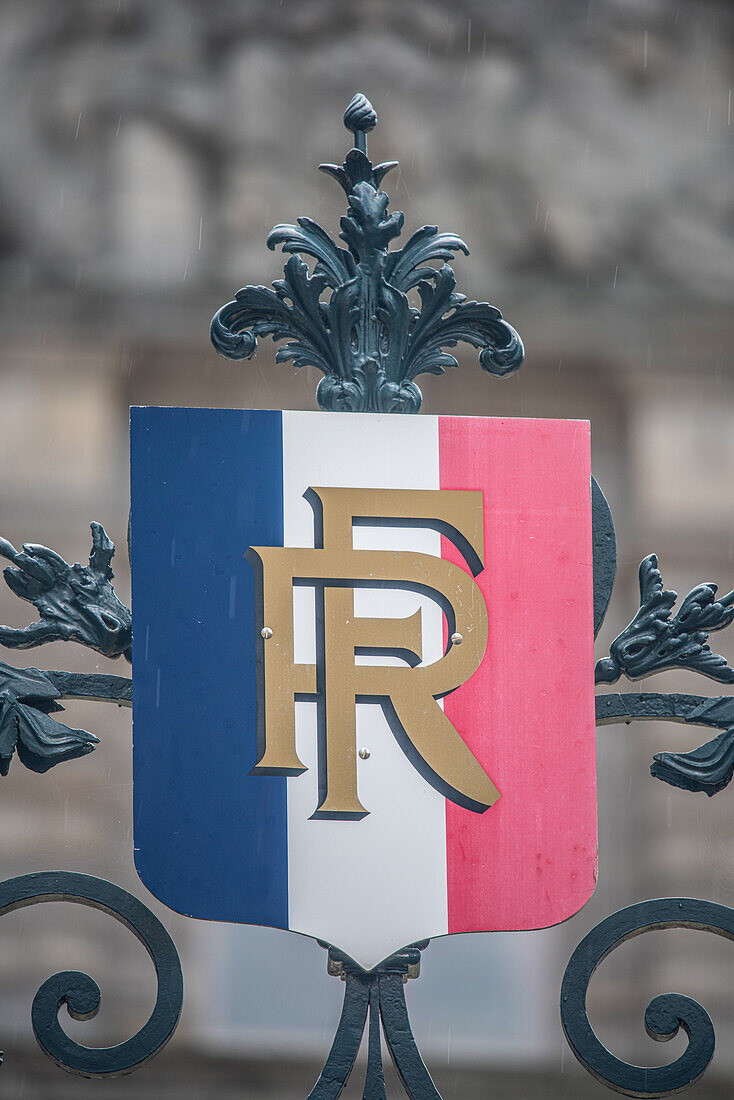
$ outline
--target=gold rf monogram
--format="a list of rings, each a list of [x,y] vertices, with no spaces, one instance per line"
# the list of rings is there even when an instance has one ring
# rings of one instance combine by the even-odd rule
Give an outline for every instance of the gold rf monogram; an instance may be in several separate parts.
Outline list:
[[[481,491],[310,488],[305,494],[315,513],[316,548],[251,547],[246,554],[255,571],[259,599],[258,710],[258,757],[253,774],[296,776],[306,770],[296,751],[295,700],[316,699],[319,705],[319,801],[314,817],[360,819],[368,813],[357,794],[356,702],[379,702],[400,746],[422,776],[451,801],[481,814],[499,798],[498,790],[437,702],[469,679],[481,664],[488,638],[487,607],[474,577],[483,569],[483,503]],[[460,635],[461,644],[449,643],[443,657],[423,666],[421,610],[404,619],[354,616],[355,587],[388,587],[412,590],[437,600],[446,618],[449,636]],[[428,527],[452,541],[468,564],[473,576],[449,561],[419,552],[353,549],[353,525]],[[293,585],[312,586],[316,591],[317,663],[294,663]],[[408,661],[404,667],[355,664],[355,654],[390,654]]]

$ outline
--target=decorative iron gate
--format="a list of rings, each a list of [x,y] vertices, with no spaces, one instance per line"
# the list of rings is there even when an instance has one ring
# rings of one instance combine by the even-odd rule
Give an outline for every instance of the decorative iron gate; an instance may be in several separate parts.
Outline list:
[[[288,254],[283,277],[270,288],[248,285],[214,315],[210,334],[216,350],[233,359],[250,359],[263,335],[283,342],[275,361],[314,366],[324,374],[315,396],[324,411],[418,413],[423,398],[415,379],[422,373],[442,374],[458,364],[446,350],[463,340],[478,350],[481,368],[499,378],[517,371],[524,356],[520,338],[495,307],[458,294],[449,261],[468,248],[458,236],[424,225],[397,251],[388,246],[402,231],[403,214],[388,212],[388,197],[380,184],[395,162],[373,166],[367,155],[367,133],[376,125],[376,113],[363,95],[355,95],[343,118],[355,141],[342,166],[321,165],[344,190],[349,205],[340,227],[345,250],[309,217],[273,228],[266,242]],[[64,1003],[74,1019],[89,1019],[99,1008],[100,991],[90,976],[69,971],[45,981],[32,1003],[32,1026],[40,1045],[62,1068],[91,1078],[130,1073],[163,1048],[176,1028],[184,992],[179,958],[167,931],[143,903],[109,882],[72,872],[50,871],[21,876],[0,883],[0,914],[41,901],[63,900],[91,906],[116,917],[145,945],[159,979],[156,1005],[147,1023],[132,1039],[110,1048],[87,1048],[68,1038],[56,1015]],[[714,1032],[709,1016],[698,1003],[674,993],[655,998],[648,1007],[644,1023],[651,1037],[665,1042],[683,1028],[689,1037],[685,1053],[668,1065],[647,1069],[626,1064],[605,1049],[592,1030],[586,1011],[586,994],[593,971],[620,943],[650,930],[676,927],[699,928],[734,939],[734,910],[701,899],[666,898],[638,903],[606,918],[582,940],[568,963],[561,993],[561,1023],[574,1054],[600,1082],[629,1096],[667,1096],[699,1079],[714,1054]],[[26,650],[57,640],[74,641],[109,658],[132,659],[132,615],[114,593],[111,563],[115,549],[100,523],[93,523],[89,566],[71,565],[49,547],[26,543],[20,551],[0,538],[0,554],[10,562],[3,575],[13,594],[35,606],[39,618],[23,629],[0,627],[0,643],[10,649]],[[328,973],[346,981],[343,1011],[331,1051],[310,1098],[338,1097],[352,1069],[365,1027],[369,1036],[365,1098],[385,1097],[380,1026],[407,1093],[416,1100],[439,1096],[413,1040],[405,1004],[404,983],[418,976],[424,941],[407,946],[369,971],[328,943]],[[640,562],[640,607],[594,669],[597,685],[639,680],[670,669],[686,669],[724,686],[734,684],[734,669],[709,647],[709,635],[734,621],[734,591],[720,597],[715,582],[699,583],[682,601],[664,585],[656,554]],[[58,720],[64,699],[100,700],[131,707],[131,677],[18,668],[0,661],[0,772],[7,776],[14,759],[37,774],[94,751],[97,736]],[[655,779],[689,791],[716,795],[730,782],[734,771],[734,695],[604,691],[596,696],[597,725],[663,719],[716,730],[716,736],[686,753],[658,752],[649,769]],[[594,634],[598,633],[611,597],[616,565],[616,540],[610,510],[599,486],[592,481]],[[310,271],[302,255],[316,261]]]

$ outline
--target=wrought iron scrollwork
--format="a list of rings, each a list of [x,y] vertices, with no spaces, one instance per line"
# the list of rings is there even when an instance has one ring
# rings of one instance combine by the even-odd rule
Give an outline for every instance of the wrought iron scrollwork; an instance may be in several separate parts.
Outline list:
[[[273,283],[273,287],[247,286],[216,312],[210,327],[215,350],[232,359],[249,359],[255,352],[258,338],[269,334],[275,341],[288,340],[276,353],[276,363],[292,360],[295,366],[312,365],[323,373],[316,396],[323,410],[418,413],[423,397],[414,379],[422,373],[441,374],[458,363],[445,349],[463,341],[478,349],[481,367],[498,378],[516,372],[525,355],[520,337],[494,306],[469,300],[455,291],[456,279],[448,261],[469,249],[460,237],[426,225],[415,232],[400,250],[390,250],[389,244],[402,233],[404,214],[388,213],[389,195],[380,189],[383,178],[398,162],[373,165],[367,156],[366,132],[375,127],[377,116],[368,100],[358,93],[344,114],[344,125],[354,134],[355,144],[342,165],[322,164],[320,169],[333,177],[345,192],[349,205],[339,233],[347,248],[339,247],[321,226],[309,218],[299,218],[297,225],[276,225],[266,243],[291,254],[284,267],[284,278]],[[411,305],[407,293],[416,290],[421,308]],[[300,254],[316,260],[312,275]]]
[[[709,633],[726,628],[734,621],[734,590],[717,599],[718,586],[712,581],[694,586],[673,616],[678,593],[664,588],[657,556],[651,553],[639,566],[640,606],[630,623],[611,643],[609,656],[599,660],[594,668],[596,684],[614,684],[623,676],[633,681],[670,669],[684,669],[726,684],[734,684],[734,670],[723,656],[713,652],[708,644]],[[596,695],[596,724],[627,723],[637,720],[661,720],[713,727],[722,733],[691,751],[682,753],[666,751],[655,754],[650,769],[652,776],[676,787],[713,796],[729,784],[734,774],[734,695],[706,696],[677,693],[631,692]],[[598,486],[592,480],[595,636],[600,628],[613,587],[616,557],[614,528],[608,506]]]
[[[672,617],[672,609],[677,599],[677,592],[664,589],[656,555],[652,554],[642,560],[639,569],[640,606],[632,621],[610,645],[610,656],[597,662],[595,676],[596,683],[615,683],[623,673],[631,680],[637,680],[656,672],[677,668],[695,671],[723,683],[734,683],[734,671],[723,656],[713,653],[707,643],[709,634],[730,625],[734,618],[734,590],[716,600],[718,586],[712,582],[700,583],[685,597],[676,615]]]
[[[689,1039],[684,1054],[665,1066],[642,1067],[623,1062],[604,1047],[590,1026],[586,1006],[587,990],[595,969],[609,953],[625,941],[651,930],[680,927],[703,929],[734,940],[734,910],[711,902],[684,898],[669,898],[642,902],[611,915],[588,934],[573,953],[564,976],[561,994],[561,1019],[566,1038],[579,1062],[604,1085],[632,1097],[660,1097],[683,1091],[703,1074],[714,1054],[714,1029],[706,1010],[691,998],[672,993],[654,998],[644,1014],[647,1035],[659,1042],[671,1040],[682,1027]],[[602,684],[615,684],[623,675],[632,681],[672,668],[686,669],[722,683],[734,683],[734,669],[707,645],[709,632],[726,628],[734,619],[734,591],[717,600],[717,585],[710,581],[696,586],[672,615],[678,593],[664,588],[656,555],[649,555],[639,566],[640,606],[632,620],[610,645],[610,654],[596,663],[595,682]],[[688,753],[656,753],[650,770],[653,776],[677,787],[714,795],[730,782],[734,773],[734,695],[713,697],[679,693],[629,692],[596,695],[596,724],[662,719],[721,730],[715,738]],[[594,536],[595,628],[599,628],[598,604],[608,602],[613,580],[614,527],[606,540],[601,538],[595,507]]]
[[[386,1100],[380,1029],[381,1023],[389,1052],[408,1096],[413,1100],[442,1100],[420,1055],[412,1033],[405,1000],[404,985],[408,977],[418,977],[422,950],[429,944],[423,941],[400,951],[369,972],[365,971],[347,955],[333,947],[329,947],[329,974],[342,977],[346,984],[342,1013],[330,1053],[319,1078],[306,1100],[335,1100],[341,1093],[352,1071],[369,1015],[368,1056],[363,1100]]]
[[[655,755],[651,769],[652,775],[672,785],[713,795],[729,784],[734,770],[734,696],[711,697],[679,693],[662,694],[647,692],[643,693],[613,693],[596,696],[596,721],[598,725],[622,722],[629,723],[634,720],[671,721],[714,728],[723,731],[714,739],[687,753],[662,752]]]
[[[672,666],[670,661],[677,656],[686,662],[685,666],[707,674],[712,678],[727,681],[732,671],[723,657],[713,654],[705,644],[704,617],[708,630],[722,629],[734,618],[732,592],[716,602],[717,586],[711,582],[696,587],[685,600],[673,626],[669,621],[669,613],[677,597],[675,592],[664,591],[655,556],[651,555],[640,566],[641,585],[644,590],[641,611],[611,646],[612,657],[600,660],[596,666],[596,683],[615,682],[623,673],[632,679],[633,669],[645,663],[647,675],[654,670],[649,666],[655,659],[666,663],[655,672]],[[734,695],[713,697],[679,693],[628,692],[597,694],[595,702],[596,724],[630,723],[635,720],[670,721],[710,727],[722,731],[717,737],[687,753],[662,752],[655,755],[650,769],[653,776],[672,785],[713,795],[729,783],[734,773]],[[594,635],[598,635],[610,600],[616,572],[616,536],[609,506],[596,480],[592,477],[592,512],[594,599]],[[661,652],[660,634],[668,629],[673,635],[670,652]],[[658,615],[659,627],[643,627],[643,622],[651,615]],[[691,615],[698,615],[697,637],[693,641]],[[630,646],[630,639],[637,636],[640,649]],[[689,632],[682,630],[685,608]]]
[[[345,111],[344,124],[355,140],[342,165],[320,165],[344,190],[348,210],[340,222],[342,247],[310,217],[273,227],[266,244],[287,254],[283,276],[270,287],[247,286],[216,312],[210,327],[215,350],[234,360],[251,359],[262,336],[281,343],[275,361],[314,366],[322,373],[316,396],[323,410],[416,414],[423,401],[416,379],[422,374],[442,375],[458,361],[445,350],[463,341],[478,350],[481,368],[499,378],[516,372],[525,355],[520,337],[494,306],[458,294],[450,262],[469,249],[459,236],[423,225],[397,250],[389,247],[403,232],[404,214],[390,211],[382,180],[397,162],[374,165],[367,156],[367,136],[378,120],[368,99],[358,93]],[[41,1047],[64,1069],[91,1077],[130,1073],[164,1046],[177,1026],[184,991],[178,953],[162,925],[141,902],[108,882],[69,872],[43,872],[0,882],[0,914],[38,901],[68,900],[98,908],[124,923],[146,947],[159,977],[156,1005],[146,1025],[128,1041],[106,1049],[87,1048],[68,1038],[57,1017],[62,1003],[77,1020],[92,1017],[100,1004],[100,990],[87,974],[59,973],[44,983],[33,1001],[32,1024]],[[644,1069],[618,1060],[597,1040],[586,1015],[586,991],[595,968],[620,942],[655,928],[700,927],[734,940],[734,909],[692,899],[664,899],[630,907],[604,921],[583,940],[571,958],[563,982],[561,1012],[564,1030],[577,1058],[601,1081],[630,1096],[662,1096],[685,1088],[702,1074],[712,1058],[715,1035],[704,1008],[677,993],[655,998],[645,1014],[648,1034],[663,1042],[683,1027],[690,1037],[686,1052],[667,1066]],[[24,650],[55,640],[75,641],[107,657],[131,659],[132,617],[112,588],[114,545],[100,524],[93,523],[89,566],[71,565],[48,547],[26,543],[20,551],[0,537],[0,555],[12,563],[3,573],[12,592],[35,606],[40,620],[20,629],[0,626],[0,645]],[[329,970],[346,980],[344,1006],[332,1049],[308,1100],[336,1100],[350,1076],[369,1016],[368,1060],[363,1100],[386,1100],[380,1028],[406,1091],[413,1100],[441,1100],[413,1040],[403,983],[417,974],[424,942],[402,950],[368,973],[334,947],[329,947]],[[640,604],[637,613],[596,666],[595,682],[610,685],[625,675],[630,681],[671,668],[685,668],[726,684],[734,684],[734,669],[708,646],[708,635],[734,622],[734,590],[719,599],[712,581],[694,587],[673,616],[677,593],[664,588],[655,554],[640,564]],[[93,734],[65,726],[55,718],[64,698],[104,700],[130,706],[132,681],[125,677],[15,668],[0,661],[0,774],[7,774],[14,755],[37,773],[91,752],[99,741]],[[597,695],[597,723],[666,719],[719,729],[717,737],[689,753],[658,753],[651,774],[669,784],[712,795],[729,783],[734,773],[734,697],[633,692]],[[597,483],[592,479],[595,637],[602,624],[615,580],[616,544],[611,512]]]
[[[57,552],[37,544],[24,544],[21,552],[0,537],[0,555],[13,563],[3,571],[6,582],[15,595],[35,605],[41,619],[23,628],[0,627],[0,644],[12,649],[29,649],[57,640],[75,641],[108,657],[131,660],[132,620],[130,610],[121,603],[113,589],[111,562],[116,548],[100,523],[91,523],[92,545],[88,566],[67,563]],[[66,698],[102,700],[131,705],[131,680],[125,677],[63,672],[43,672],[35,668],[19,669],[0,660],[0,775],[7,775],[14,755],[29,769],[42,773],[59,763],[89,754],[100,741],[95,735],[84,730],[68,727],[51,715],[64,709],[59,700]]]
[[[14,564],[3,571],[6,583],[17,596],[33,604],[39,612],[40,621],[21,629],[0,627],[0,643],[8,648],[28,649],[51,641],[72,640],[113,659],[123,655],[131,661],[132,621],[130,612],[118,599],[111,584],[114,575],[110,566],[116,548],[100,523],[91,523],[93,543],[88,566],[70,565],[54,551],[41,545],[25,544],[22,551],[17,551],[7,540],[0,538],[0,555]]]
[[[0,774],[7,775],[15,752],[26,767],[36,772],[44,772],[59,762],[77,758],[92,751],[99,740],[96,736],[83,730],[70,728],[51,717],[51,713],[63,709],[57,701],[60,696],[59,690],[48,675],[34,668],[19,670],[0,661]]]
[[[703,1007],[691,998],[675,993],[662,994],[651,1001],[645,1013],[645,1028],[651,1038],[662,1043],[672,1039],[682,1027],[688,1037],[688,1045],[682,1054],[670,1064],[654,1067],[639,1067],[622,1061],[608,1051],[596,1036],[588,1019],[586,999],[591,977],[598,966],[619,944],[649,931],[681,927],[705,930],[734,941],[734,909],[710,902],[686,898],[667,898],[638,903],[611,915],[590,931],[574,951],[564,974],[561,993],[561,1020],[566,1037],[576,1057],[600,1082],[617,1091],[632,1097],[663,1097],[681,1091],[698,1080],[710,1063],[714,1052],[714,1030],[710,1017]]]
[[[64,1070],[87,1077],[111,1077],[130,1073],[163,1049],[177,1027],[183,1003],[183,978],[178,954],[169,934],[154,914],[137,898],[111,883],[88,875],[62,871],[53,871],[23,875],[0,883],[0,915],[40,902],[51,901],[76,902],[108,913],[128,928],[144,946],[154,964],[158,985],[155,1006],[147,1022],[133,1037],[112,1047],[90,1048],[75,1042],[62,1030],[57,1014],[64,1003],[73,1019],[84,1020],[94,1017],[99,1009],[101,994],[97,983],[85,973],[72,971],[58,973],[44,982],[34,998],[31,1014],[33,1030],[42,1049]]]

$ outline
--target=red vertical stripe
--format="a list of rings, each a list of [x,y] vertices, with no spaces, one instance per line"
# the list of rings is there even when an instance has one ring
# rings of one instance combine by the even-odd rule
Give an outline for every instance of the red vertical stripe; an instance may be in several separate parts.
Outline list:
[[[478,673],[445,700],[445,711],[502,793],[496,804],[481,816],[447,801],[448,932],[523,929],[548,926],[568,918],[590,898],[596,879],[596,774],[593,684],[593,596],[590,488],[590,440],[588,422],[440,417],[439,422],[440,488],[483,490],[485,511],[485,569],[477,578],[489,608],[489,643]],[[443,540],[443,556],[466,566],[452,545]]]

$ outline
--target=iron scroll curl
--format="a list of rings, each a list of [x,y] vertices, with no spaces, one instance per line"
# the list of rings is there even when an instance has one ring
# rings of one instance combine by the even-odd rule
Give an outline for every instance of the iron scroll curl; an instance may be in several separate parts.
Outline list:
[[[61,1027],[57,1014],[64,1003],[73,1019],[86,1020],[96,1016],[101,1000],[100,987],[88,974],[75,971],[59,972],[45,981],[34,997],[31,1013],[33,1030],[40,1046],[61,1068],[84,1077],[99,1078],[124,1075],[132,1072],[159,1052],[167,1043],[177,1027],[183,1004],[183,976],[178,952],[169,934],[152,911],[131,894],[110,882],[85,874],[63,871],[46,871],[19,876],[0,883],[0,915],[40,902],[61,901],[75,902],[108,913],[130,930],[146,949],[154,965],[157,981],[156,1003],[148,1020],[133,1037],[114,1046],[101,1048],[87,1047],[72,1040]]]
[[[678,1058],[664,1066],[642,1067],[624,1062],[605,1048],[594,1032],[588,1018],[586,1000],[589,984],[596,969],[611,952],[626,941],[649,931],[677,928],[689,928],[708,931],[734,941],[734,909],[708,901],[686,898],[665,898],[638,903],[611,915],[589,932],[571,956],[562,981],[560,1009],[561,1021],[568,1043],[579,1062],[597,1079],[611,1089],[631,1097],[660,1097],[679,1092],[696,1082],[707,1068],[714,1054],[715,1040],[713,1024],[706,1010],[695,1000],[677,993],[668,993],[654,998],[645,1011],[645,1030],[657,1042],[670,1041],[682,1027],[688,1037],[688,1046]]]

